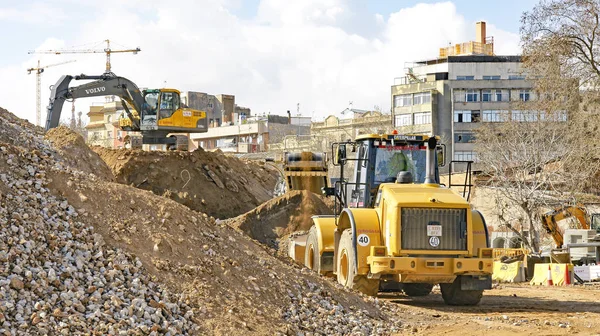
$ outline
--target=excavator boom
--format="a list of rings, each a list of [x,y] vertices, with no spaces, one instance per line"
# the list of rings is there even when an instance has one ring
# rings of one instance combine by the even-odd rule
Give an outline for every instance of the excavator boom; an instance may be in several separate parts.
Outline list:
[[[558,222],[569,217],[575,217],[580,224],[582,229],[589,229],[590,227],[587,217],[587,211],[581,206],[569,206],[567,207],[560,207],[541,215],[541,219],[542,225],[553,238],[558,248],[562,247],[564,243],[563,233],[559,230]]]
[[[112,75],[113,74],[105,74],[98,76],[87,76],[82,74],[78,76],[63,75],[51,89],[50,101],[47,110],[46,131],[59,125],[60,118],[63,105],[66,100],[72,99],[115,95],[119,97],[135,108],[137,112],[142,111],[144,100],[141,92],[135,83],[125,78]],[[92,82],[75,87],[69,87],[70,82],[74,79],[77,80],[95,80]],[[139,121],[135,119],[132,115],[127,115],[134,123],[133,127],[139,129]]]

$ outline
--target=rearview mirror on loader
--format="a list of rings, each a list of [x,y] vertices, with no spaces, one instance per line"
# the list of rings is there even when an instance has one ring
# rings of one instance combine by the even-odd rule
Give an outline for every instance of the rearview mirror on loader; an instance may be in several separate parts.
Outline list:
[[[335,155],[334,161],[334,165],[338,165],[341,163],[339,162],[345,161],[346,157],[346,144],[339,144]]]
[[[445,144],[440,144],[436,146],[437,158],[439,168],[440,167],[444,167],[446,164],[446,148]]]

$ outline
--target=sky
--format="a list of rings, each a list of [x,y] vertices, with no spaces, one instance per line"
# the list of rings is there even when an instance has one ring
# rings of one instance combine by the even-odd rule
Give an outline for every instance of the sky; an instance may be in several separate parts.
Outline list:
[[[352,107],[368,110],[378,106],[385,110],[390,108],[390,89],[395,77],[404,76],[404,63],[436,57],[441,46],[475,40],[475,21],[487,21],[487,36],[494,36],[496,55],[519,54],[519,26],[522,13],[533,8],[537,0],[478,1],[466,0],[443,1],[387,0],[189,0],[170,2],[154,0],[74,0],[18,1],[0,0],[0,44],[3,48],[0,64],[0,106],[33,123],[36,109],[35,74],[28,75],[26,70],[41,62],[42,66],[75,60],[71,63],[46,68],[41,77],[43,121],[51,86],[64,74],[100,75],[105,69],[105,54],[29,54],[30,51],[70,49],[101,50],[105,48],[104,40],[110,39],[112,49],[142,48],[138,54],[124,53],[111,55],[112,72],[135,82],[140,87],[154,88],[169,87],[185,91],[198,91],[213,94],[234,94],[238,105],[252,108],[252,114],[267,113],[285,115],[288,109],[296,116],[298,106],[301,115],[320,119],[343,110],[352,102]],[[76,100],[76,110],[86,113],[92,103],[103,102],[102,97]],[[63,119],[70,116],[70,104],[64,104]],[[84,83],[73,80],[72,86]]]

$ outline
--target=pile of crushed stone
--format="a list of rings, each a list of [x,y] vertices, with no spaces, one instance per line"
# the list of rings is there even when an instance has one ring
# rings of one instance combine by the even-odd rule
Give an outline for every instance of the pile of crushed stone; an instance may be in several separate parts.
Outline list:
[[[333,200],[322,197],[306,190],[294,190],[274,199],[268,201],[256,208],[244,214],[226,221],[227,224],[242,231],[251,237],[268,246],[276,249],[284,253],[286,252],[285,242],[290,234],[296,231],[304,231],[309,230],[312,225],[312,216],[317,215],[329,215],[333,214]]]
[[[387,334],[401,331],[400,308],[346,290],[336,283],[318,276],[307,269],[281,260],[271,255],[272,251],[220,221],[190,209],[172,200],[127,185],[109,182],[70,166],[40,134],[23,125],[11,124],[11,128],[29,140],[24,143],[0,143],[0,334],[158,334],[224,335],[239,334],[275,335],[322,334]],[[12,122],[0,112],[0,128]]]
[[[278,176],[275,170],[260,165],[255,162],[243,160],[216,152],[208,152],[201,149],[191,152],[164,152],[123,149],[115,150],[98,147],[92,149],[97,152],[112,170],[117,182],[143,189],[174,200],[190,208],[220,219],[230,218],[246,212],[272,198]]]

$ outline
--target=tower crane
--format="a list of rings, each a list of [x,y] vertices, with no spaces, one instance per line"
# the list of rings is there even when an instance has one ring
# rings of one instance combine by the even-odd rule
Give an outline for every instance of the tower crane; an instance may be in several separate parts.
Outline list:
[[[30,54],[54,54],[58,55],[62,54],[83,53],[106,53],[106,66],[105,73],[111,73],[111,65],[110,58],[112,53],[123,53],[130,52],[136,54],[141,50],[139,47],[132,49],[115,50],[111,49],[109,39],[103,41],[106,42],[106,48],[102,49],[72,49],[50,50],[41,50],[37,51],[33,50],[28,52]]]
[[[27,69],[28,75],[35,71],[36,75],[36,82],[37,80],[36,87],[36,125],[41,127],[41,75],[44,71],[44,69],[54,66],[75,62],[75,60],[71,60],[59,63],[51,64],[43,66],[40,65],[40,60],[38,60],[37,67]]]

